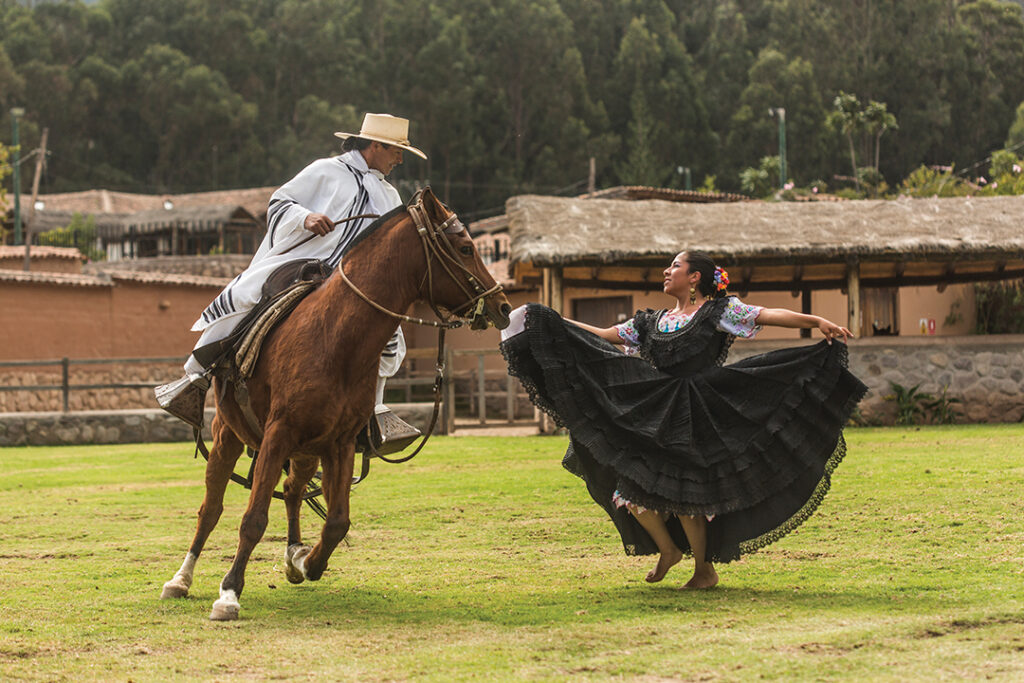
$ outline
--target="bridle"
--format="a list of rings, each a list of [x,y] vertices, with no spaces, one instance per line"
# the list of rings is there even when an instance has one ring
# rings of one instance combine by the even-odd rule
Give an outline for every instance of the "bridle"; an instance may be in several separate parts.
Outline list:
[[[419,288],[421,294],[425,284],[427,288],[428,303],[441,322],[434,321],[393,312],[369,298],[345,274],[342,261],[338,267],[339,276],[360,298],[377,310],[397,319],[416,324],[446,329],[458,328],[464,324],[461,313],[475,307],[470,317],[472,325],[484,316],[485,298],[503,290],[501,285],[496,283],[492,288],[485,288],[474,274],[462,264],[454,248],[444,234],[457,234],[464,231],[465,227],[454,212],[440,224],[433,224],[423,203],[423,190],[419,190],[406,208],[415,225],[423,247],[426,264],[426,272]],[[433,275],[432,264],[435,260],[453,280],[467,297],[467,301],[445,314],[436,305],[433,298]]]

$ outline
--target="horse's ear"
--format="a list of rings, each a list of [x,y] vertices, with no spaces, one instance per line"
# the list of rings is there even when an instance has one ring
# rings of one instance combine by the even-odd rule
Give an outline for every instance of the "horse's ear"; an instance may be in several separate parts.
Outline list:
[[[429,185],[419,191],[423,206],[432,217],[435,220],[439,222],[446,220],[451,212],[437,197],[433,192]]]

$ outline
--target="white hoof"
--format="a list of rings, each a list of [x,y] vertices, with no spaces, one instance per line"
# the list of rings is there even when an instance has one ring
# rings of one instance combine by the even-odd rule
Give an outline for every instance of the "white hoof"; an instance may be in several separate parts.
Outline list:
[[[185,578],[176,575],[173,579],[165,583],[162,590],[160,598],[162,599],[183,598],[187,596],[191,584],[183,579]]]
[[[306,557],[310,554],[312,549],[308,546],[297,543],[289,546],[286,550],[285,555],[285,574],[288,581],[294,584],[300,584],[306,579],[305,564]]]
[[[221,590],[221,596],[213,605],[210,616],[210,620],[217,621],[229,621],[238,619],[240,609],[240,605],[234,592]]]

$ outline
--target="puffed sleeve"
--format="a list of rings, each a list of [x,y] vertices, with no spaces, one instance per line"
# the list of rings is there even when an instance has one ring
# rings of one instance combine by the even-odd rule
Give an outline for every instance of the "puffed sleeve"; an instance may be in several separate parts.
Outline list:
[[[763,307],[745,304],[736,297],[729,297],[721,318],[717,326],[719,330],[740,338],[752,338],[763,328],[755,322]]]
[[[622,323],[614,326],[620,339],[623,341],[623,350],[628,355],[634,355],[639,352],[640,337],[635,324],[635,318],[632,318]]]

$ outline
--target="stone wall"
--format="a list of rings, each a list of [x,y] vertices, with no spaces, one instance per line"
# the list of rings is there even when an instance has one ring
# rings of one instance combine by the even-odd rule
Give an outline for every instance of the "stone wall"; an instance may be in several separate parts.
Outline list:
[[[81,385],[123,384],[134,383],[156,385],[177,379],[182,375],[181,361],[160,364],[86,365],[71,364],[69,368],[69,382],[70,386]],[[154,408],[156,406],[152,388],[93,389],[72,389],[68,394],[69,411],[104,411]],[[59,389],[36,390],[0,391],[0,413],[61,411],[63,407],[63,392]],[[43,386],[61,386],[62,370],[60,366],[12,367],[0,368],[0,386],[12,387]]]
[[[1024,335],[980,335],[955,337],[875,337],[853,340],[849,348],[850,368],[870,389],[860,406],[861,415],[870,423],[893,424],[896,410],[895,402],[883,399],[892,393],[890,381],[907,388],[919,385],[920,391],[938,395],[947,387],[947,396],[961,400],[956,406],[960,423],[1003,422],[1020,422],[1024,417]],[[736,341],[730,354],[730,361],[793,344],[784,342]]]
[[[193,435],[191,427],[161,410],[128,410],[122,411],[41,412],[0,414],[0,446],[35,446],[169,442],[192,441]],[[421,430],[426,430],[429,425],[433,404],[395,404],[390,407],[398,415]],[[214,409],[207,409],[205,436],[208,446],[211,440],[209,426],[214,416]]]

